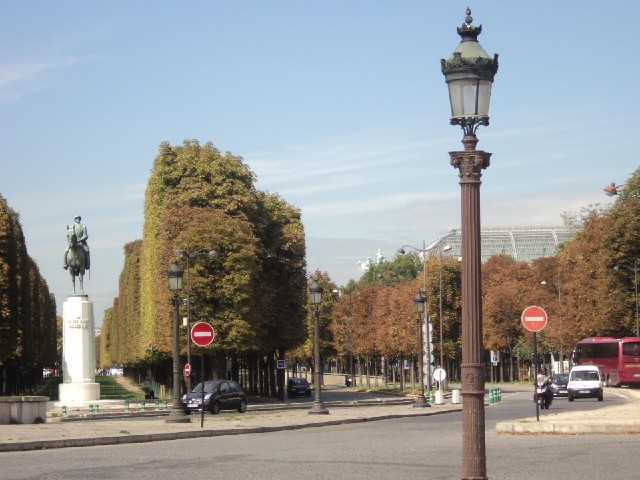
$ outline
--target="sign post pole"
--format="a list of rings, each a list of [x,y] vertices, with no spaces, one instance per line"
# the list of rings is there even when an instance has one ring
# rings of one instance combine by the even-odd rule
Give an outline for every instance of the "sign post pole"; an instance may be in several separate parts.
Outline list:
[[[537,332],[542,330],[547,325],[547,314],[541,307],[535,306],[528,306],[523,312],[521,318],[522,323],[525,328],[533,333],[533,350],[534,372],[534,398],[536,406],[536,420],[539,421],[539,400],[537,392],[538,360],[537,349]]]
[[[191,340],[197,345],[201,347],[200,351],[201,355],[201,391],[202,395],[201,402],[202,407],[201,414],[201,428],[203,428],[204,420],[205,383],[204,376],[204,347],[205,347],[212,343],[215,336],[214,328],[206,322],[198,322],[191,328]]]

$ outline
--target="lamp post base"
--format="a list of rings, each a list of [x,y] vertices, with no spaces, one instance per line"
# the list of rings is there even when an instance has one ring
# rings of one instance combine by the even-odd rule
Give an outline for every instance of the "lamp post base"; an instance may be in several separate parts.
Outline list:
[[[322,402],[314,401],[314,402],[311,408],[308,412],[308,414],[313,415],[320,415],[329,414],[329,410],[326,408]]]
[[[424,408],[431,407],[431,406],[428,402],[424,394],[420,393],[416,399],[415,403],[413,404],[413,408]]]
[[[174,404],[172,404],[170,408],[169,415],[165,420],[166,423],[191,423],[191,418],[185,414],[181,407]]]

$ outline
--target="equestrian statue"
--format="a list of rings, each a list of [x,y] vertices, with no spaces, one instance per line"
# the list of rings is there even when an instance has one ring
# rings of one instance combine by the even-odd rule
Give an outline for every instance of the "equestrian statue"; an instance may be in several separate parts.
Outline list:
[[[68,269],[71,276],[73,288],[73,293],[84,294],[83,287],[83,278],[85,271],[90,269],[90,254],[87,242],[88,236],[86,227],[81,224],[81,218],[79,215],[74,218],[74,223],[71,227],[67,226],[67,247],[64,254],[63,268]],[[77,276],[79,280],[79,292],[76,292],[76,284],[75,279]]]

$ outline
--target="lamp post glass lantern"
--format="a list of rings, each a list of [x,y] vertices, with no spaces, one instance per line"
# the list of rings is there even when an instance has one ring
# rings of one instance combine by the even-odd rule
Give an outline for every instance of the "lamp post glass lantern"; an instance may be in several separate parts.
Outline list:
[[[425,397],[424,374],[424,363],[421,358],[423,353],[423,331],[422,331],[424,315],[426,303],[426,298],[420,290],[418,291],[413,299],[414,308],[416,315],[416,321],[418,329],[418,344],[417,353],[419,368],[419,380],[420,392],[414,404],[414,408],[421,408],[430,407],[430,406]]]
[[[180,370],[179,347],[179,338],[178,334],[179,328],[179,302],[178,291],[182,289],[183,272],[175,262],[171,266],[167,273],[169,281],[169,287],[173,294],[171,302],[173,307],[173,360],[172,393],[172,403],[168,417],[165,421],[168,423],[189,423],[192,422],[182,409],[180,403]]]
[[[482,170],[489,166],[491,153],[476,150],[477,142],[476,131],[479,125],[489,126],[489,105],[493,81],[498,69],[498,54],[491,58],[476,40],[483,29],[472,25],[471,9],[467,9],[463,25],[456,29],[461,38],[459,45],[447,60],[441,59],[441,69],[448,87],[451,110],[450,124],[462,126],[464,151],[449,151],[451,165],[459,171],[459,181],[461,188],[462,324],[462,361],[461,365],[463,426],[462,479],[487,479],[486,468],[484,390],[485,386],[482,335],[480,211],[480,180]]]
[[[321,372],[320,349],[319,326],[319,306],[322,300],[323,288],[314,280],[309,290],[311,302],[314,307],[314,357],[315,365],[314,374],[315,392],[313,405],[307,414],[328,414],[329,412],[321,401]]]

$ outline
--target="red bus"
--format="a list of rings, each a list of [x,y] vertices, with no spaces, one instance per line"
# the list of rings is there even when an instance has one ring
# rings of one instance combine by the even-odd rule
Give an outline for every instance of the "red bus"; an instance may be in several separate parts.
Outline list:
[[[612,337],[592,337],[581,340],[576,346],[574,360],[577,365],[586,365],[590,364],[597,365],[600,369],[607,386],[640,386],[640,337],[626,337],[618,340]]]

